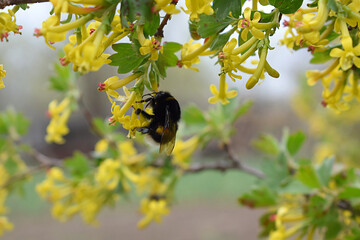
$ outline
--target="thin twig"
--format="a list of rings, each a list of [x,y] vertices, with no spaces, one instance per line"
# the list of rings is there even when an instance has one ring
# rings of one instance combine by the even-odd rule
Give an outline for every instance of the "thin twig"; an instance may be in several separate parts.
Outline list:
[[[0,9],[4,9],[7,6],[15,5],[26,4],[34,3],[49,2],[49,0],[0,0]]]
[[[154,33],[154,37],[159,37],[163,38],[164,36],[163,28],[164,28],[168,21],[171,17],[171,14],[166,14],[164,18],[158,28],[155,34]],[[178,0],[174,0],[170,3],[176,5],[178,2]]]

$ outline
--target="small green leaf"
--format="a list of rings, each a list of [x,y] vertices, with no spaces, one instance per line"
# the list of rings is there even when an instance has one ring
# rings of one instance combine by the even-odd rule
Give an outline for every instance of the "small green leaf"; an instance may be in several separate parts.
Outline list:
[[[223,21],[217,21],[216,17],[204,14],[201,14],[200,17],[198,32],[201,37],[204,38],[208,37],[222,31],[224,29],[229,25],[232,20],[233,19],[226,19]]]
[[[219,20],[223,20],[228,16],[230,12],[233,17],[237,18],[240,16],[242,7],[242,0],[214,0],[212,8],[213,8],[216,14],[216,18]]]
[[[322,52],[316,52],[313,54],[313,58],[310,61],[310,63],[315,64],[319,64],[324,63],[328,61],[333,58],[330,55],[330,51],[333,49],[331,48],[329,49],[328,49]]]
[[[344,191],[339,194],[338,197],[342,199],[349,199],[356,198],[360,198],[360,188],[356,187],[348,186],[346,187],[345,187]]]
[[[296,178],[300,181],[305,185],[311,188],[317,188],[321,187],[321,184],[319,179],[317,175],[315,170],[312,165],[308,164],[304,165],[301,165],[296,173]]]
[[[69,170],[71,174],[74,178],[81,179],[85,177],[88,173],[90,169],[89,162],[85,155],[84,155],[80,152],[75,152],[73,156],[70,158],[65,159],[64,164]]]
[[[294,155],[298,152],[302,145],[305,140],[306,137],[304,133],[300,131],[293,134],[292,134],[288,137],[287,144],[287,148],[288,150],[291,155]]]
[[[280,12],[284,14],[290,14],[296,12],[301,6],[303,2],[303,0],[269,0],[269,3],[273,6],[279,9]]]
[[[272,136],[267,134],[264,134],[259,137],[259,138],[252,142],[252,145],[264,153],[272,155],[277,155],[280,153],[280,149],[278,141]]]
[[[248,193],[243,194],[238,200],[239,203],[246,206],[253,208],[254,207],[260,207],[271,206],[277,203],[277,198],[276,194],[266,187],[262,186],[262,187],[257,188]]]
[[[329,157],[331,158],[326,158],[317,170],[317,174],[322,185],[324,186],[328,186],[330,179],[332,171],[332,169],[334,161],[334,157]]]
[[[233,32],[234,31],[229,31],[223,34],[218,35],[214,40],[211,45],[210,48],[211,51],[216,50],[222,50],[225,45],[228,41]]]
[[[285,186],[278,191],[281,193],[298,194],[309,194],[313,192],[313,189],[312,189],[305,185],[303,183],[296,179],[294,179],[291,181]]]
[[[249,111],[253,104],[253,102],[252,101],[248,101],[246,102],[237,109],[234,113],[235,114],[232,114],[230,118],[230,122],[233,123],[240,117]]]
[[[111,61],[113,61],[109,64],[113,66],[118,66],[118,73],[127,73],[133,70],[138,67],[147,56],[142,56],[134,46],[129,43],[118,43],[120,44],[115,44],[114,43],[113,48],[117,53],[114,54],[110,56]]]
[[[5,161],[4,166],[6,170],[10,175],[14,175],[18,170],[18,166],[15,160],[10,157]]]
[[[190,125],[195,124],[206,124],[206,120],[204,115],[202,111],[198,107],[194,105],[190,105],[184,110],[182,115],[182,119],[185,123]]]
[[[338,12],[338,7],[336,1],[337,0],[328,0],[327,3],[327,7],[336,12]]]
[[[29,126],[30,124],[29,120],[21,113],[18,113],[13,110],[9,109],[4,112],[0,114],[0,134],[12,134],[16,133],[22,136],[26,134]],[[16,132],[13,131],[15,130]]]
[[[143,32],[144,30],[144,35],[147,39],[148,36],[153,36],[157,30],[157,29],[159,26],[160,22],[160,18],[159,14],[152,14],[152,18],[151,21],[146,21],[144,25]]]

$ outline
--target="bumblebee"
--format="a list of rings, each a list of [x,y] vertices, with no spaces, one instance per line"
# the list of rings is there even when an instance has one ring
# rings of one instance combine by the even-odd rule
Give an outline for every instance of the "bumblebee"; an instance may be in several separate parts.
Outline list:
[[[156,142],[160,144],[160,153],[165,152],[168,156],[172,153],[175,143],[176,134],[178,127],[178,121],[180,120],[181,112],[180,107],[178,102],[170,93],[162,91],[157,92],[143,95],[143,98],[148,97],[138,102],[147,102],[145,109],[149,106],[152,108],[153,114],[149,114],[141,109],[136,109],[136,114],[140,114],[150,121],[149,125],[144,127],[138,127],[135,129],[143,134],[148,134]]]

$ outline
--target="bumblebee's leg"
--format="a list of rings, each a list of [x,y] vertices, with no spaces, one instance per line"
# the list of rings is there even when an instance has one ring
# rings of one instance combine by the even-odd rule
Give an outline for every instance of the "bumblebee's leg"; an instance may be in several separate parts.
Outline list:
[[[151,115],[149,114],[145,111],[141,109],[136,109],[135,114],[138,114],[136,115],[142,114],[145,118],[150,119],[154,118],[154,115]]]
[[[153,98],[154,97],[151,97],[144,99],[140,101],[136,101],[136,103],[140,103],[147,102],[151,101]]]
[[[142,134],[146,134],[150,132],[150,128],[146,127],[136,127],[136,130],[142,133]]]

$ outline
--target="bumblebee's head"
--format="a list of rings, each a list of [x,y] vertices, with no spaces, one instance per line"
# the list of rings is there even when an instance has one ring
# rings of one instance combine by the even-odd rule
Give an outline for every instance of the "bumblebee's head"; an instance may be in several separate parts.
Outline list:
[[[170,93],[162,91],[158,91],[160,92],[155,93],[155,96],[153,98],[155,102],[156,102],[168,99],[170,96],[172,99],[172,95]]]

